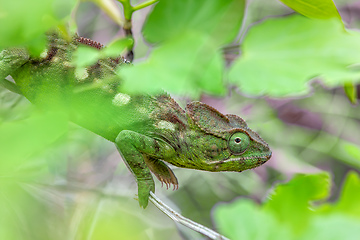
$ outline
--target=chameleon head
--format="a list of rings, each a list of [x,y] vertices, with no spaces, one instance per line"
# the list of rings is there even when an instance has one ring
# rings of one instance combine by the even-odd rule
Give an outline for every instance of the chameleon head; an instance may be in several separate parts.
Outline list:
[[[231,153],[228,159],[213,162],[214,166],[220,171],[242,171],[248,169],[254,168],[263,164],[271,158],[272,153],[267,143],[261,139],[259,135],[255,132],[248,128],[246,129],[237,129],[232,132],[229,136],[227,140],[228,151]]]
[[[203,149],[203,155],[205,162],[203,169],[210,171],[234,171],[239,172],[256,167],[263,164],[271,157],[272,153],[267,143],[254,131],[249,128],[243,119],[235,115],[223,115],[215,109],[205,104],[198,102],[192,102],[187,107],[187,114],[193,127],[200,129],[204,134],[200,141],[202,142],[201,146]]]

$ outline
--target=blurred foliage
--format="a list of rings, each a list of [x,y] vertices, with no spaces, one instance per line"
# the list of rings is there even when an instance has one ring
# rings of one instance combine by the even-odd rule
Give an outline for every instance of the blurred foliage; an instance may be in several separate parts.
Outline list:
[[[51,0],[47,1],[41,0],[33,0],[29,1],[19,0],[10,1],[6,0],[0,0],[0,34],[1,38],[0,45],[0,49],[12,46],[27,46],[34,54],[39,55],[45,46],[46,41],[43,33],[46,31],[59,25],[68,18],[77,0]]]
[[[215,0],[210,2],[205,0],[194,1],[186,0],[180,3],[176,1],[160,1],[149,16],[143,28],[143,33],[146,40],[151,43],[157,43],[176,38],[182,38],[181,34],[191,31],[204,33],[210,38],[212,38],[216,45],[221,45],[232,42],[239,30],[243,19],[245,5],[245,1],[234,0],[224,1]],[[182,8],[182,12],[178,10]],[[231,25],[227,24],[231,21]]]
[[[74,52],[75,58],[74,56],[74,61],[72,64],[80,68],[90,66],[94,64],[100,59],[109,57],[113,57],[115,58],[122,55],[130,45],[134,44],[133,43],[132,39],[126,38],[122,38],[124,39],[119,39],[111,43],[105,48],[99,50],[95,48],[84,45],[85,46],[79,46],[75,53]]]
[[[359,235],[360,200],[359,191],[360,148],[359,107],[351,105],[347,97],[356,102],[359,78],[359,33],[350,29],[360,27],[359,4],[348,0],[336,1],[337,10],[332,1],[277,1],[254,0],[248,2],[237,0],[191,1],[161,0],[151,8],[145,8],[135,12],[132,17],[135,59],[134,66],[117,70],[124,81],[122,90],[132,92],[142,91],[153,92],[163,88],[176,96],[183,107],[189,97],[200,99],[223,112],[240,115],[269,143],[273,151],[273,157],[266,165],[254,170],[241,173],[212,173],[174,168],[180,183],[179,191],[167,191],[157,182],[157,195],[171,205],[175,203],[185,216],[202,224],[219,229],[223,234],[234,239],[356,239]],[[200,235],[176,225],[151,205],[142,211],[135,200],[136,184],[112,144],[87,131],[67,122],[65,117],[56,113],[45,113],[36,109],[25,99],[0,87],[0,239],[201,239]],[[20,0],[12,1],[0,0],[0,49],[13,46],[26,46],[36,55],[41,53],[46,43],[43,33],[55,27],[71,32],[75,23],[81,36],[88,37],[110,46],[100,52],[85,48],[79,49],[76,65],[83,67],[101,57],[119,53],[133,42],[119,32],[123,14],[120,6],[105,0],[89,1],[61,0]],[[242,95],[260,96],[265,94],[267,98],[250,98]],[[134,6],[143,1],[131,1]],[[293,14],[291,8],[303,15]],[[214,98],[210,94],[224,97]],[[340,21],[338,11],[344,22]]]
[[[119,69],[119,73],[124,79],[124,90],[130,92],[155,92],[162,88],[172,93],[181,94],[186,94],[195,98],[199,97],[202,91],[213,94],[222,95],[225,93],[222,83],[224,67],[224,62],[220,55],[219,46],[223,45],[232,41],[236,36],[242,23],[245,1],[234,0],[226,1],[217,0],[208,2],[207,0],[196,1],[187,0],[180,3],[176,1],[160,1],[156,6],[148,17],[143,29],[144,39],[151,43],[159,43],[158,47],[152,52],[150,57],[145,61],[131,68]],[[142,79],[143,84],[140,85],[132,79]],[[172,58],[172,62],[167,60]]]
[[[297,12],[301,14],[310,18],[322,19],[335,18],[339,18],[341,21],[341,17],[338,12],[335,5],[332,0],[300,0],[302,1],[296,0],[281,0],[282,2],[293,9]]]
[[[224,95],[225,91],[222,80],[224,67],[223,60],[221,54],[213,43],[203,34],[197,32],[193,33],[183,33],[182,38],[177,38],[165,43],[160,47],[154,50],[149,58],[143,63],[138,64],[133,67],[119,68],[119,75],[125,79],[124,83],[121,87],[121,90],[133,93],[145,92],[156,93],[162,87],[170,92],[181,94],[186,92],[186,95],[198,98],[202,92]],[[132,79],[142,79],[142,85]],[[170,56],[177,56],[171,61],[168,60]]]
[[[350,81],[358,82],[360,71],[349,66],[360,61],[359,55],[353,53],[360,50],[360,34],[356,32],[349,33],[344,31],[342,23],[336,19],[324,20],[319,20],[311,19],[296,15],[285,18],[269,19],[250,29],[243,43],[243,48],[244,53],[241,58],[237,59],[229,73],[230,82],[236,83],[242,86],[242,91],[252,95],[267,94],[275,97],[279,97],[289,95],[302,95],[309,92],[311,88],[305,83],[317,76],[321,77],[328,86],[338,86]],[[263,38],[264,34],[268,38],[265,42]],[[249,81],[249,79],[256,79],[256,81]],[[260,67],[261,71],[257,71]]]
[[[230,204],[222,205],[218,205],[215,209],[215,219],[220,229],[224,232],[232,239],[239,239],[243,240],[252,239],[320,239],[333,240],[340,239],[357,239],[360,233],[359,225],[360,221],[358,197],[360,189],[360,179],[358,175],[352,172],[347,177],[344,184],[343,191],[338,202],[330,204],[321,204],[320,201],[323,201],[329,195],[330,183],[329,175],[325,173],[302,175],[296,175],[292,180],[285,184],[280,184],[275,187],[264,204],[260,206],[248,199],[240,199]]]

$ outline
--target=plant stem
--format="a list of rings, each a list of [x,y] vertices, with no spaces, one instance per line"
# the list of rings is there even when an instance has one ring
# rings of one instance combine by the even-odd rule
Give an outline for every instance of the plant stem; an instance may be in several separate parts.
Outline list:
[[[123,6],[124,12],[124,16],[126,20],[131,22],[131,19],[133,11],[134,11],[132,6],[130,2],[130,0],[118,0]]]
[[[183,216],[171,208],[163,202],[152,192],[150,192],[150,196],[149,200],[161,211],[174,221],[183,225],[186,227],[191,229],[204,235],[210,239],[218,240],[229,240],[229,239],[210,229]]]
[[[20,95],[22,95],[22,93],[16,84],[12,82],[5,79],[0,79],[0,86],[5,88],[10,91],[16,93]]]
[[[160,0],[148,0],[133,7],[130,2],[130,0],[117,0],[123,5],[124,11],[124,16],[126,20],[131,20],[132,14],[134,12],[138,10],[142,9],[151,5],[159,1]]]
[[[136,11],[151,5],[159,1],[160,0],[148,0],[133,7],[131,4],[130,0],[118,0],[123,6],[123,8],[125,20],[123,27],[126,36],[133,39],[132,28],[132,13]],[[134,57],[133,47],[131,47],[128,51],[126,58],[128,61],[132,62],[132,61]]]
[[[149,6],[159,1],[160,0],[149,0],[147,1],[146,1],[137,5],[133,7],[133,11],[136,11]]]

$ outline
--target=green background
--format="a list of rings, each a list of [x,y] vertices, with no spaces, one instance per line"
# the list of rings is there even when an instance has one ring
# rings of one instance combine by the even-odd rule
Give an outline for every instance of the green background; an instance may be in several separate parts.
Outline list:
[[[222,112],[239,115],[268,142],[274,155],[264,166],[241,173],[211,173],[187,169],[173,168],[180,186],[178,191],[165,190],[158,181],[156,195],[190,219],[216,230],[231,239],[327,239],[357,239],[360,234],[360,110],[356,104],[359,80],[360,20],[356,12],[359,4],[355,1],[331,1],[275,1],[255,0],[247,2],[236,0],[193,1],[189,0],[162,0],[152,6],[136,11],[132,16],[135,55],[134,66],[117,70],[124,81],[122,90],[130,93],[157,92],[161,87],[172,94],[183,108],[189,100],[201,100]],[[0,239],[205,239],[203,236],[173,222],[151,204],[144,210],[139,207],[136,198],[137,187],[133,177],[122,162],[113,144],[67,121],[61,113],[41,112],[22,97],[0,86]],[[0,0],[0,50],[11,46],[27,46],[34,55],[39,55],[46,44],[45,31],[57,27],[70,33],[76,30],[81,35],[111,46],[112,51],[97,52],[79,49],[77,66],[82,67],[99,57],[121,52],[124,46],[132,43],[109,16],[114,13],[122,14],[122,5],[116,2],[116,8],[106,8],[106,1],[47,0],[15,1]],[[139,1],[131,1],[135,6]]]

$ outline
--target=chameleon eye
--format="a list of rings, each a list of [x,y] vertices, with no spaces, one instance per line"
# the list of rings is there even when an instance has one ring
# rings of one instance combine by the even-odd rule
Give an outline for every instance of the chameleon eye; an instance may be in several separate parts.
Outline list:
[[[236,132],[238,133],[234,133],[230,138],[228,142],[228,146],[231,152],[236,155],[239,154],[243,153],[248,147],[250,143],[250,140],[247,134],[240,132]]]

